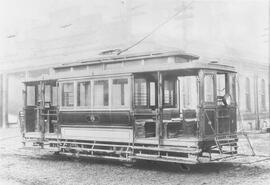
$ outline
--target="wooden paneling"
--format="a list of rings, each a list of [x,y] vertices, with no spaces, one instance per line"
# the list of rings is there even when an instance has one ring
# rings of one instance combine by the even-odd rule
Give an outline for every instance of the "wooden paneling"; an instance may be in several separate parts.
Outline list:
[[[121,125],[126,126],[131,125],[131,121],[130,112],[128,111],[66,111],[64,112],[60,112],[59,116],[61,125],[113,125]]]
[[[76,128],[66,127],[62,127],[61,129],[62,139],[71,139],[88,140],[112,142],[126,142],[131,143],[133,140],[133,133],[132,129],[112,128]]]

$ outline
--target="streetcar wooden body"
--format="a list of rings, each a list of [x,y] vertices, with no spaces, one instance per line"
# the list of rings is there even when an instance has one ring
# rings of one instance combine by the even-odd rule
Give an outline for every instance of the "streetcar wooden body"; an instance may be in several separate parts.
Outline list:
[[[54,67],[54,75],[43,79],[25,82],[25,104],[21,124],[24,144],[30,142],[42,147],[50,149],[61,154],[115,159],[123,161],[130,162],[140,159],[190,164],[194,164],[212,160],[214,155],[231,156],[237,154],[235,79],[235,71],[233,67],[212,63],[200,63],[197,56],[177,51],[171,52],[149,53],[102,57]],[[229,97],[229,104],[223,97]]]

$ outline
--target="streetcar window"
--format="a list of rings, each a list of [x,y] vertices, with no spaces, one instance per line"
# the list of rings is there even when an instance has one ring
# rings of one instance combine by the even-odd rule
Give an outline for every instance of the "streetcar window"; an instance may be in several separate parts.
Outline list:
[[[214,102],[214,75],[212,74],[207,74],[206,76],[205,74],[204,81],[204,98],[205,102]]]
[[[195,76],[181,76],[183,77],[179,77],[180,83],[180,108],[183,109],[196,109],[198,104],[198,94],[197,81],[197,77]]]
[[[235,75],[234,74],[230,74],[229,77],[229,93],[233,102],[235,102]]]
[[[27,86],[27,106],[35,106],[35,86]]]
[[[74,83],[68,82],[70,83],[63,83],[62,86],[62,106],[67,106],[67,107],[75,105],[74,104]]]
[[[90,106],[90,81],[86,81],[88,82],[78,82],[77,87],[77,106]]]
[[[167,107],[174,107],[175,105],[175,101],[176,103],[175,99],[176,95],[175,97],[175,80],[164,80],[164,106]]]
[[[58,96],[57,90],[58,92],[57,88],[58,89],[56,86],[52,86],[52,104],[53,106],[57,106],[58,104],[58,97],[57,94]]]
[[[147,83],[146,79],[135,79],[135,105],[138,106],[147,106]]]
[[[129,102],[129,94],[128,79],[122,78],[124,79],[113,79],[112,84],[112,105],[115,106],[127,106]]]
[[[224,96],[226,92],[226,87],[225,82],[226,84],[225,74],[218,74],[217,77],[217,96]]]
[[[38,102],[41,101],[41,85],[37,85],[37,100]]]
[[[95,81],[94,82],[94,106],[98,107],[103,106],[108,106],[109,104],[109,89],[108,80],[97,80]]]
[[[45,102],[51,102],[51,86],[49,85],[45,85]]]
[[[155,106],[156,104],[156,87],[155,89],[156,83],[154,82],[150,82],[150,106]]]

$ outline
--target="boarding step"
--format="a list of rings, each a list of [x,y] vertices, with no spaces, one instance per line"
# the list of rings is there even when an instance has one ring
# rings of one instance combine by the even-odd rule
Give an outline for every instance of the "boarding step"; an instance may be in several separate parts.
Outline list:
[[[98,146],[113,147],[121,147],[125,148],[126,147],[130,148],[132,146],[129,144],[124,145],[126,144],[107,143],[103,143],[93,142],[88,142],[72,141],[60,141],[54,140],[56,141],[50,141],[51,144],[66,145],[72,145],[87,146]]]
[[[136,154],[132,156],[129,157],[133,159],[146,160],[156,161],[167,162],[177,163],[188,164],[194,164],[198,163],[198,160],[193,158],[182,157],[166,156],[155,155],[147,154]]]
[[[202,150],[197,148],[179,147],[169,147],[165,146],[155,147],[151,146],[153,147],[145,146],[134,146],[133,149],[135,150],[152,151],[156,151],[171,152],[178,153],[195,154],[199,154],[201,151]]]
[[[94,152],[101,153],[114,154],[114,153],[118,154],[120,153],[131,154],[131,151],[120,151],[105,149],[89,148],[72,147],[60,147],[61,151],[69,151],[84,152],[82,151],[89,152]]]
[[[216,136],[215,139],[216,147],[218,150],[220,154],[229,154],[234,155],[232,154],[237,154],[237,150],[238,146],[237,145],[238,139],[237,135],[223,135],[221,136]]]

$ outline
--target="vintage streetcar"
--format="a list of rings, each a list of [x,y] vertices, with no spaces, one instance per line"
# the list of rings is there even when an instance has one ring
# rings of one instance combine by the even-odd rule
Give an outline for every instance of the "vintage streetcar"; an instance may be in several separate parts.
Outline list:
[[[60,65],[53,68],[50,74],[38,80],[29,80],[25,81],[24,100],[24,108],[21,114],[21,127],[24,144],[29,143],[42,148],[47,148],[60,154],[116,159],[128,164],[138,160],[163,161],[184,164],[194,164],[214,161],[226,157],[237,155],[237,134],[235,77],[236,73],[233,67],[212,62],[201,62],[197,56],[179,51],[170,51],[168,52],[142,53],[125,55],[104,56],[79,62]]]

